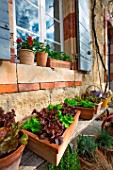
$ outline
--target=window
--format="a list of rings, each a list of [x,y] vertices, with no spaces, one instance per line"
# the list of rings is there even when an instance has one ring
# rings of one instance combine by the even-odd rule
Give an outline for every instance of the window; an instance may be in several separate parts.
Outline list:
[[[77,51],[79,58],[78,56],[79,66],[79,70],[87,71],[91,71],[92,68],[93,58],[91,54],[91,43],[90,26],[90,14],[89,1],[87,0],[78,0],[76,1],[77,5],[76,4],[77,8],[76,11],[80,11],[78,12],[77,13],[77,37],[78,35],[77,40],[78,44],[77,48],[78,52]]]
[[[15,5],[15,12],[14,12],[16,20],[15,25],[15,39],[18,37],[24,38],[28,35],[30,35],[37,38],[40,41],[44,41],[44,39],[46,39],[48,44],[50,44],[52,50],[53,49],[59,51],[63,51],[63,35],[62,12],[62,0],[20,0],[15,0],[14,7]]]

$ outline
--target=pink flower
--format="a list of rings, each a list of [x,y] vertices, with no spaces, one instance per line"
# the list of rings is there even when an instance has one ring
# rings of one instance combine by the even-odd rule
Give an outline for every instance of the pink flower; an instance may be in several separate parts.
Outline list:
[[[16,42],[19,43],[23,42],[22,41],[22,39],[21,38],[17,38]]]

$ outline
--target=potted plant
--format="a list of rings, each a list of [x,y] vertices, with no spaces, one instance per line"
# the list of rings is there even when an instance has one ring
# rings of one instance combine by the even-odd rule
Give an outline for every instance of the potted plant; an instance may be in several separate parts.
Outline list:
[[[83,119],[89,120],[92,119],[93,116],[95,112],[95,105],[91,102],[83,100],[79,97],[77,96],[76,95],[74,99],[66,98],[64,101],[64,103],[66,103],[71,106],[75,106],[76,111],[77,110],[80,110],[81,111],[80,118]]]
[[[17,48],[18,54],[20,61],[21,64],[25,64],[32,65],[34,64],[34,49],[33,51],[34,45],[34,41],[32,37],[31,36],[27,36],[26,39],[22,40],[21,38],[17,38],[16,43],[17,41]]]
[[[95,104],[95,114],[99,112],[101,108],[102,104],[102,102],[101,98],[96,96],[93,94],[86,92],[87,93],[83,93],[81,96],[81,99],[88,101],[89,101]]]
[[[0,169],[3,170],[18,170],[19,164],[21,159],[22,153],[27,143],[28,136],[25,134],[21,132],[21,129],[19,125],[19,122],[16,123],[15,120],[15,111],[13,110],[10,112],[5,113],[3,109],[1,107],[0,109]]]
[[[77,147],[80,165],[81,169],[83,168],[85,170],[90,169],[95,170],[93,169],[98,170],[102,169],[105,170],[110,169],[110,166],[106,159],[106,157],[98,150],[98,146],[95,142],[95,138],[91,136],[80,135],[77,140]]]
[[[63,52],[59,52],[51,50],[50,52],[49,50],[49,57],[51,57],[47,59],[47,67],[56,68],[62,68],[71,69],[71,65],[72,57]]]
[[[33,117],[32,117],[28,120],[24,122],[23,128],[27,130],[24,130],[24,132],[28,134],[29,138],[27,147],[31,150],[51,163],[52,163],[57,166],[58,165],[63,154],[70,140],[78,122],[79,117],[80,113],[79,111],[75,111],[75,108],[67,105],[66,104],[62,105],[60,104],[56,104],[58,105],[50,105],[46,108],[44,108],[39,112],[35,110],[31,113],[35,116]]]
[[[50,45],[48,44],[46,44],[46,40],[43,41],[45,42],[40,42],[36,39],[34,39],[34,44],[36,45],[34,45],[36,56],[37,67],[38,66],[44,66],[45,67],[46,66],[48,54],[50,49]]]

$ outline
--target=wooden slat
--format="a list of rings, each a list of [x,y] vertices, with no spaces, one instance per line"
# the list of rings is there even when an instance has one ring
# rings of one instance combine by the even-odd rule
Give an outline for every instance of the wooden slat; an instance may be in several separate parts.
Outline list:
[[[3,28],[9,30],[9,23],[5,23],[0,21],[0,28]]]
[[[10,59],[10,44],[9,40],[1,39],[0,40],[0,59],[6,59],[6,60]]]
[[[8,0],[0,0],[0,10],[3,10],[8,12]]]
[[[8,29],[0,28],[0,39],[4,39],[9,40],[10,38],[9,30]]]

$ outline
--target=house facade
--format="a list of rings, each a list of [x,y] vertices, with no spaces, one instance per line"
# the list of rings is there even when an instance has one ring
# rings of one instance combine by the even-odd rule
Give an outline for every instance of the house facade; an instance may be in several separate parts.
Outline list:
[[[88,86],[94,84],[100,86],[104,92],[107,80],[111,89],[113,90],[113,35],[113,21],[112,17],[113,4],[111,1],[101,0],[44,0],[1,0],[0,3],[0,31],[0,72],[1,70],[0,79],[0,106],[6,111],[13,109],[16,111],[17,118],[15,119],[20,120],[24,117],[32,112],[34,108],[39,110],[51,103],[54,104],[62,102],[66,97],[73,97],[76,95],[81,95],[81,93],[85,92]],[[72,56],[75,64],[73,70],[69,70],[64,68],[57,68],[53,69],[49,67],[42,67],[34,65],[30,65],[20,64],[15,56],[17,55],[15,44],[17,37],[23,37],[27,35],[31,35],[42,41],[46,38],[47,42],[58,51],[63,51]]]

